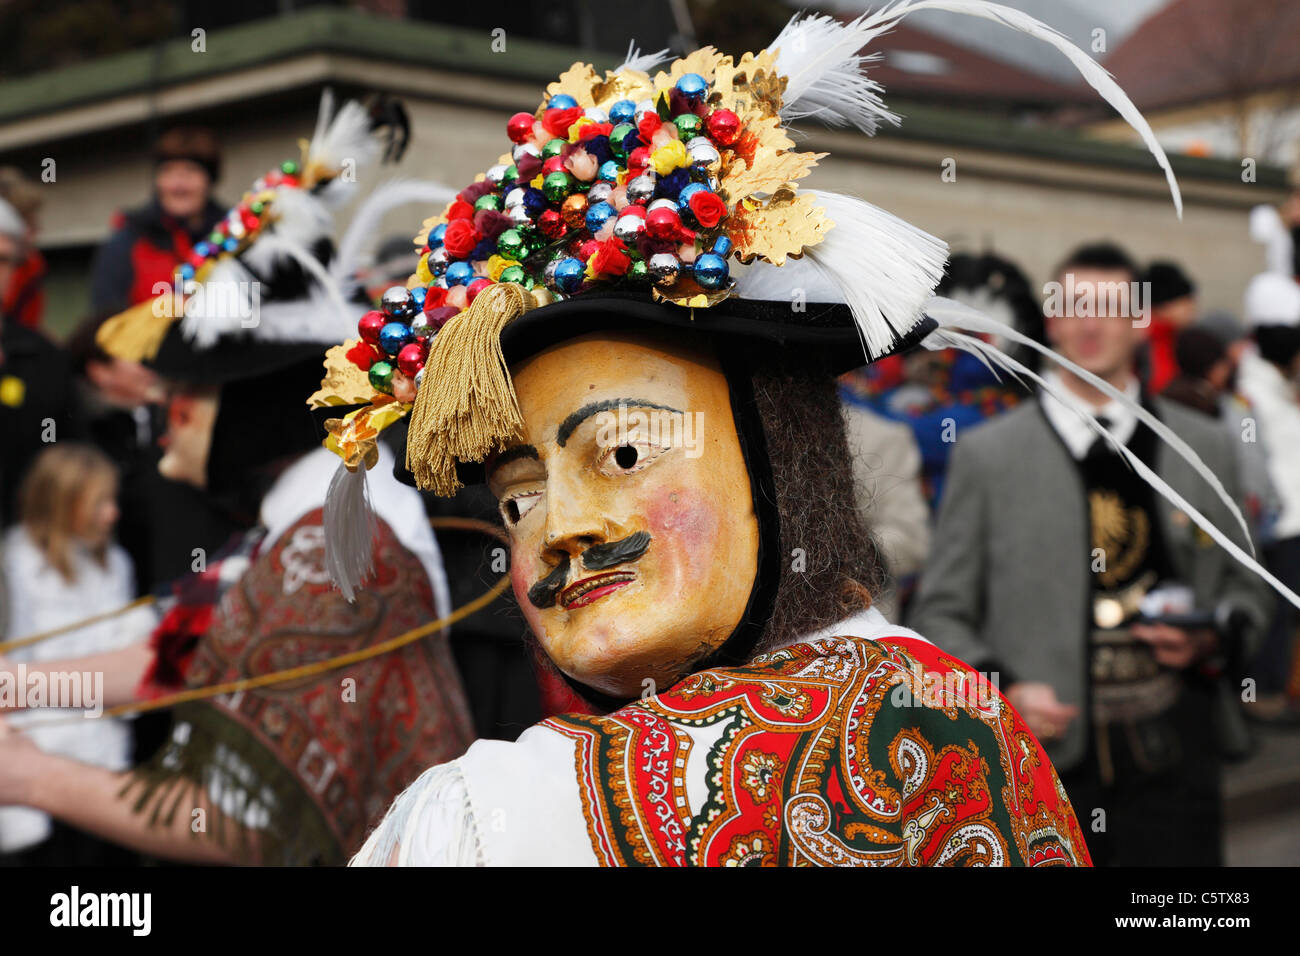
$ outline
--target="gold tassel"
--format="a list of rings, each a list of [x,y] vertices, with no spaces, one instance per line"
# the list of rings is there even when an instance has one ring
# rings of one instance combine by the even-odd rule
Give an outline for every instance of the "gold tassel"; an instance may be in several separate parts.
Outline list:
[[[480,462],[522,431],[522,418],[499,338],[506,325],[538,304],[540,298],[516,283],[497,283],[480,292],[467,309],[452,317],[434,338],[425,373],[411,415],[407,447],[407,465],[421,488],[449,497],[462,486],[456,475],[456,461]]]
[[[156,299],[137,305],[105,321],[97,330],[96,343],[107,353],[116,358],[137,362],[154,359],[175,318],[170,308],[162,308],[160,316],[155,310]]]

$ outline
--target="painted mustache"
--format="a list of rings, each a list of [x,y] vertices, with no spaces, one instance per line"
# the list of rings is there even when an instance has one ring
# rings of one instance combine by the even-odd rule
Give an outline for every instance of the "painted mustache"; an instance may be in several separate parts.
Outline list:
[[[570,562],[568,555],[564,555],[558,565],[549,573],[528,589],[528,599],[536,608],[543,609],[554,604],[559,591],[563,589],[569,572]]]
[[[652,538],[648,532],[638,531],[621,540],[592,546],[583,552],[580,559],[584,569],[598,571],[641,557],[649,547]],[[570,568],[570,559],[566,554],[557,566],[528,590],[528,598],[533,605],[540,609],[548,607],[555,603],[558,593],[564,589]]]

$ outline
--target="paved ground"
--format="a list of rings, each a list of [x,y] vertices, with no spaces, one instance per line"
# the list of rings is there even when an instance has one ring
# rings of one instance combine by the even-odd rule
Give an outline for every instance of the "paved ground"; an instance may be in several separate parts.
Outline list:
[[[1268,730],[1252,726],[1259,747],[1248,760],[1226,768],[1224,780],[1226,831],[1226,862],[1231,866],[1300,866],[1300,729]]]

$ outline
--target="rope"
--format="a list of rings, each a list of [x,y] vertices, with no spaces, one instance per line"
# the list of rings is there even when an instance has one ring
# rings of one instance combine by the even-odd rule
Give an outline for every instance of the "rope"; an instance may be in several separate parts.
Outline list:
[[[379,656],[401,648],[471,615],[496,600],[509,585],[509,574],[502,576],[488,591],[448,615],[375,645],[318,662],[215,685],[185,690],[148,701],[133,702],[104,710],[102,717],[115,717],[169,708],[181,703],[313,677]],[[0,646],[0,651],[29,644],[121,614],[134,607],[150,603],[155,599],[148,595],[118,609],[62,627]],[[431,527],[453,530],[479,531],[503,542],[508,541],[503,530],[487,522],[476,519],[451,517],[430,518]],[[58,719],[47,724],[63,723]],[[68,721],[83,719],[75,716]]]
[[[487,592],[447,616],[406,632],[396,637],[364,649],[336,656],[317,663],[290,668],[254,677],[179,692],[149,701],[126,704],[104,710],[103,717],[116,717],[167,708],[186,702],[308,678],[370,659],[400,648],[467,617],[494,601],[509,584],[509,575],[504,575]]]
[[[154,604],[157,599],[154,595],[146,595],[130,602],[124,606],[49,630],[8,642],[0,642],[0,654],[16,649],[27,646],[116,617],[136,608]]]
[[[155,604],[159,599],[153,595],[145,595],[117,608],[52,629],[22,638],[0,643],[0,654],[24,647],[119,616],[137,608]],[[454,517],[433,517],[429,519],[431,527],[452,530],[478,531],[493,537],[506,544],[508,540],[503,530],[488,522],[477,519]]]

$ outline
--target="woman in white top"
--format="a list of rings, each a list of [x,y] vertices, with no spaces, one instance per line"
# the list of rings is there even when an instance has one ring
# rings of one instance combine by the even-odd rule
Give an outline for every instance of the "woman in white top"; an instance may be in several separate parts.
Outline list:
[[[4,640],[17,640],[121,607],[135,597],[131,560],[111,539],[118,517],[116,472],[110,460],[91,446],[60,442],[40,453],[25,478],[20,493],[20,522],[4,535],[3,569],[9,606]],[[141,609],[11,651],[0,663],[0,671],[8,672],[11,688],[27,688],[15,701],[39,708],[5,716],[12,727],[22,728],[40,748],[118,771],[130,766],[132,732],[124,720],[91,717],[69,720],[77,712],[58,707],[78,703],[97,711],[95,696],[102,704],[104,683],[113,678],[94,666],[93,656],[142,640],[153,625],[153,614]],[[24,808],[0,808],[0,855],[40,853],[39,845],[50,840],[54,829],[47,815]],[[45,660],[80,658],[80,679],[62,683],[62,688],[80,687],[81,702],[55,700],[57,681],[46,681],[50,696],[44,701],[34,699],[30,675]]]

